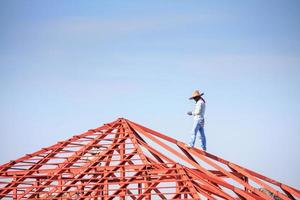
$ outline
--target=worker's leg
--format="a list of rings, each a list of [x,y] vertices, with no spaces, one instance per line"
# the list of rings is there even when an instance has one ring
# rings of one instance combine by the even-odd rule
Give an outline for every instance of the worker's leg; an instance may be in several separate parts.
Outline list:
[[[200,125],[199,121],[196,121],[195,119],[193,126],[191,138],[189,144],[191,147],[194,147],[195,142],[197,133],[199,131]]]
[[[206,151],[206,138],[204,130],[204,126],[202,125],[200,125],[199,132],[200,130],[200,134],[201,146],[204,151]]]

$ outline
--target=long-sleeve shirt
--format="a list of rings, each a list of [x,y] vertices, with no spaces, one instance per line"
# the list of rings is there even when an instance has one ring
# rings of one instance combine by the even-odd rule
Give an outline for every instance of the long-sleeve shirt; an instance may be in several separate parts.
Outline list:
[[[194,111],[192,113],[193,117],[194,115],[194,120],[204,120],[205,108],[205,102],[201,99],[196,102]]]

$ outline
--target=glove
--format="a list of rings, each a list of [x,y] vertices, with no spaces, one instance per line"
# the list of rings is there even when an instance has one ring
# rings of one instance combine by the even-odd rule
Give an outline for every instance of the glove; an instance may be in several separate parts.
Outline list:
[[[186,113],[189,115],[192,115],[192,112],[190,111]]]

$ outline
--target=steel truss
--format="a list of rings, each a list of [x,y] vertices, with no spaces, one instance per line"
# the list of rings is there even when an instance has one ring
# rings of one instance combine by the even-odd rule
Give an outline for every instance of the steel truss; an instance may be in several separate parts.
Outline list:
[[[123,118],[119,118],[115,121],[75,136],[67,140],[59,142],[51,146],[9,162],[0,166],[0,199],[102,199],[106,200],[117,199],[123,200],[128,199],[138,200],[143,199],[149,200],[164,199],[198,199],[204,197],[210,200],[217,199],[270,199],[300,199],[300,191],[296,189],[216,156],[196,148],[189,148],[184,143],[145,127]]]

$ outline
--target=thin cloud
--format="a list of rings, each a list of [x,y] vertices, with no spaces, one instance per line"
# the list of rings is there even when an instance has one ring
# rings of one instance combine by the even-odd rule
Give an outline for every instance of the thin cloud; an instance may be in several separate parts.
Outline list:
[[[54,33],[71,35],[69,36],[74,37],[82,37],[80,36],[88,37],[108,39],[118,36],[126,34],[144,32],[149,32],[163,30],[167,30],[197,23],[207,23],[212,20],[216,20],[215,18],[210,16],[204,15],[199,16],[191,15],[166,15],[164,16],[150,16],[142,18],[112,19],[107,19],[92,17],[71,17],[60,19],[54,21],[50,21],[43,25],[44,30],[51,31]]]

